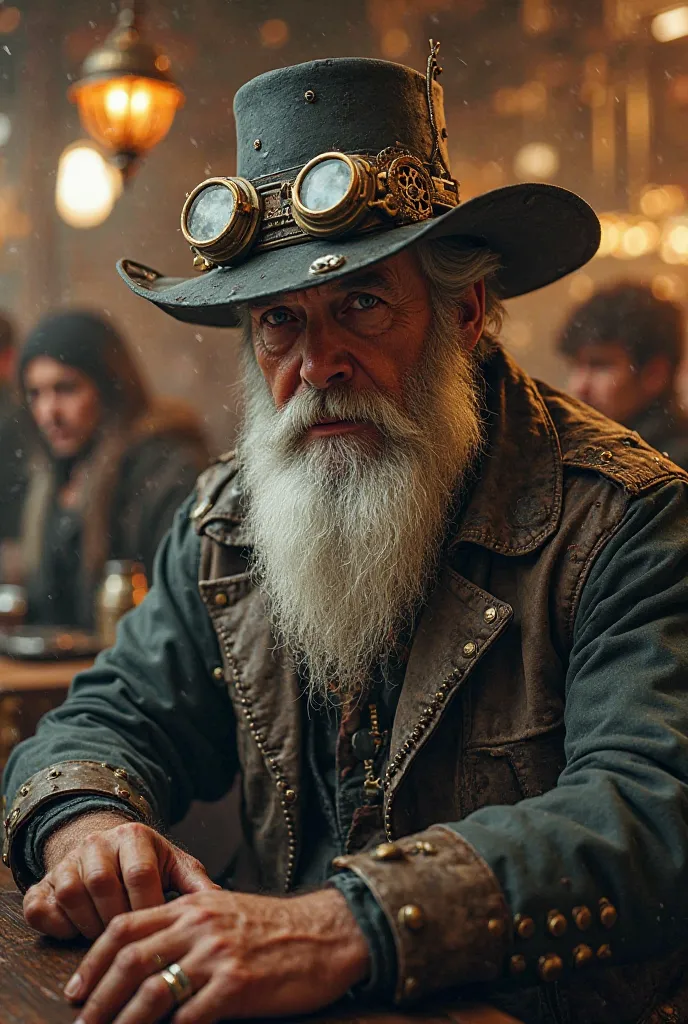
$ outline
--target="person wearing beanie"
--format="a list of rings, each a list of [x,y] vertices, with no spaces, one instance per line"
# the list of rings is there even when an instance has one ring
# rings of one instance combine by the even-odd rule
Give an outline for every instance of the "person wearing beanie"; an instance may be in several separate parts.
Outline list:
[[[94,627],[94,599],[108,559],[129,559],[141,562],[150,580],[156,548],[172,521],[174,510],[191,489],[198,472],[207,462],[207,449],[196,415],[181,402],[152,399],[121,335],[109,322],[88,311],[65,311],[44,318],[27,337],[18,357],[19,388],[34,431],[29,485],[22,518],[22,561],[28,593],[28,619],[33,624]]]
[[[26,424],[14,392],[14,370],[16,355],[16,335],[14,324],[4,313],[0,312],[0,549],[8,542],[14,542],[19,534],[21,511],[25,495],[27,454]],[[4,563],[2,557],[4,552],[0,550],[0,583],[3,578]]]
[[[676,303],[655,297],[648,286],[638,282],[622,281],[599,291],[572,311],[560,333],[558,349],[571,362],[568,389],[574,396],[635,431],[657,450],[664,452],[682,468],[688,469],[688,418],[681,408],[677,392],[677,377],[684,350],[685,319],[683,309]]]

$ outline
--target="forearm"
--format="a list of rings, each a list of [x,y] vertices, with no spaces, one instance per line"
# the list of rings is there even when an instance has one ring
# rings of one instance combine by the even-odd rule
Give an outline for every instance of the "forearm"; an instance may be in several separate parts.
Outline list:
[[[94,811],[71,819],[64,825],[56,829],[49,837],[45,843],[43,850],[43,861],[45,870],[49,871],[61,861],[68,853],[82,842],[90,834],[94,832],[101,832],[131,821],[131,817],[112,811]]]

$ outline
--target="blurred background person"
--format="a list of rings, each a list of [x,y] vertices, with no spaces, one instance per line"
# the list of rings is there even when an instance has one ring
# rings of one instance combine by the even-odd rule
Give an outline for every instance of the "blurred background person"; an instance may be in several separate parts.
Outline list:
[[[6,315],[0,312],[0,548],[4,549],[6,542],[15,541],[19,535],[21,511],[25,495],[27,476],[27,453],[26,422],[14,391],[14,379],[16,356],[16,335],[13,323]]]
[[[656,298],[649,287],[639,283],[622,282],[600,290],[573,311],[559,337],[559,349],[571,362],[568,390],[575,396],[611,418],[636,431],[650,444],[688,470],[688,419],[681,408],[677,394],[677,378],[684,347],[684,312],[677,303]]]
[[[152,398],[122,337],[109,322],[90,312],[73,311],[47,316],[29,335],[19,355],[19,386],[35,432],[28,490],[22,520],[22,557],[28,596],[28,621],[34,624],[93,627],[95,598],[106,562],[112,558],[141,561],[150,580],[154,554],[178,507],[209,458],[201,426],[194,412],[177,400]]]

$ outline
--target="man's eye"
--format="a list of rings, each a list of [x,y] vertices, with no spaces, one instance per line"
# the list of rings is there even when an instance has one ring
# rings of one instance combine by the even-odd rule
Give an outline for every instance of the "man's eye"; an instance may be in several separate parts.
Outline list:
[[[273,327],[278,327],[283,326],[293,321],[294,318],[288,310],[282,309],[274,309],[262,314],[261,321]]]
[[[380,299],[373,295],[368,293],[361,293],[354,298],[351,304],[352,308],[360,310],[369,310],[373,309],[380,304]]]

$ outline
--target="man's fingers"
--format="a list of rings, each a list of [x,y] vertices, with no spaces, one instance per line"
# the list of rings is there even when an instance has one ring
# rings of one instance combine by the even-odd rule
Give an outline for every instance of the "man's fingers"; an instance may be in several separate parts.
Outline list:
[[[210,982],[199,989],[193,997],[178,1010],[174,1017],[174,1024],[214,1024],[232,1016],[242,1016],[237,1012],[233,1012],[238,988],[229,972],[221,974],[215,974]],[[126,1024],[135,1024],[133,1019]]]
[[[149,936],[168,928],[175,918],[172,903],[147,910],[122,914],[113,919],[104,932],[85,955],[76,973],[72,977],[65,988],[65,993],[70,1000],[82,1001],[90,994],[101,980],[121,950]],[[164,960],[164,950],[159,951]]]
[[[167,873],[167,880],[170,888],[183,894],[207,890],[221,890],[222,887],[212,882],[201,862],[180,850],[173,847],[168,856]]]
[[[132,910],[139,910],[157,906],[164,903],[164,899],[158,853],[154,844],[151,831],[144,826],[132,825],[127,831],[126,837],[119,847],[119,862],[122,879]]]
[[[107,962],[105,974],[92,992],[80,1014],[80,1020],[86,1024],[104,1024],[115,1019],[121,1020],[117,1015],[136,995],[148,979],[152,979],[171,963],[182,957],[189,947],[189,937],[180,929],[169,928],[151,935],[148,939],[131,943],[122,947],[112,961]],[[159,1016],[141,1016],[137,1021],[158,1021],[170,1011],[170,999],[157,1003],[155,1009]],[[149,984],[147,992],[154,987]]]
[[[106,844],[86,843],[82,849],[80,858],[81,862],[81,874],[85,885],[103,925],[107,926],[114,917],[129,910],[129,905],[119,872],[119,863],[115,852]]]
[[[24,897],[23,909],[26,922],[32,928],[44,934],[58,939],[65,940],[73,938],[80,933],[57,903],[54,892],[48,881],[44,880],[28,890]]]
[[[103,924],[81,876],[78,863],[73,860],[65,859],[46,877],[54,891],[55,899],[59,907],[71,921],[81,934],[90,939],[95,939],[103,930]]]

